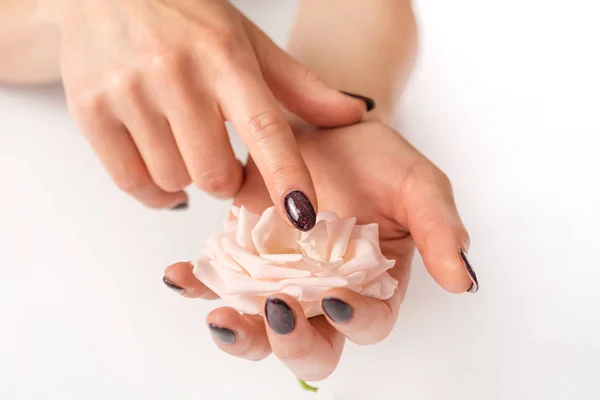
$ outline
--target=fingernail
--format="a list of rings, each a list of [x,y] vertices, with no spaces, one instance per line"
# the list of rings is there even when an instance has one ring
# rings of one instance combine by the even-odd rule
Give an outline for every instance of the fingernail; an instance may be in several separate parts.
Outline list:
[[[218,341],[224,344],[229,345],[233,344],[236,340],[237,336],[235,332],[229,329],[221,327],[215,324],[209,323],[208,326],[212,336],[214,338]]]
[[[185,210],[189,208],[189,206],[187,202],[185,202],[177,205],[169,209],[175,211]]]
[[[295,326],[294,314],[288,305],[282,300],[275,298],[267,298],[265,305],[265,315],[269,326],[276,334],[285,335],[291,332]]]
[[[343,323],[347,322],[351,319],[353,315],[353,311],[350,305],[336,298],[332,297],[325,297],[322,301],[322,307],[325,312],[329,318],[335,322],[339,323]]]
[[[376,107],[376,104],[374,100],[370,98],[360,95],[343,91],[339,91],[342,93],[354,98],[359,99],[365,102],[366,106],[366,111],[368,112],[372,110]]]
[[[286,213],[291,223],[298,229],[302,231],[309,231],[315,226],[316,220],[316,214],[314,208],[306,195],[300,191],[292,191],[285,196],[284,203]]]
[[[461,249],[459,253],[464,263],[467,272],[472,282],[472,283],[471,287],[466,291],[470,293],[475,293],[479,290],[479,286],[476,274],[473,269],[470,263],[467,255],[466,252]]]
[[[186,290],[185,289],[178,286],[169,281],[166,277],[167,276],[163,276],[163,281],[165,285],[177,293],[181,294],[182,293]]]

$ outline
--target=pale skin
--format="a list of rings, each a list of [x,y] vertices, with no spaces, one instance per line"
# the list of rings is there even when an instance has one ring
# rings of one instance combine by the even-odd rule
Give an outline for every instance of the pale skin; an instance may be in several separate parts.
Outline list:
[[[208,314],[207,322],[237,333],[234,344],[215,343],[227,354],[258,361],[273,352],[300,379],[315,381],[331,375],[339,361],[345,338],[360,344],[374,344],[386,338],[394,326],[407,286],[414,247],[418,249],[430,274],[445,290],[462,294],[473,285],[457,250],[468,250],[470,240],[457,212],[449,182],[445,175],[390,127],[391,114],[412,69],[417,45],[416,25],[409,0],[302,0],[287,53],[276,48],[261,32],[222,0],[175,1],[100,1],[76,2],[82,6],[65,7],[71,0],[48,1],[42,13],[34,1],[0,0],[0,26],[0,52],[12,54],[0,62],[0,82],[23,84],[48,82],[58,78],[59,64],[71,107],[85,134],[113,178],[124,189],[151,207],[170,207],[188,199],[182,189],[192,181],[217,196],[234,196],[234,202],[258,213],[275,204],[283,218],[282,198],[289,189],[303,190],[314,205],[344,217],[356,216],[359,223],[379,223],[383,254],[397,261],[392,273],[400,285],[392,299],[381,301],[364,297],[345,289],[334,289],[325,294],[349,303],[353,311],[351,320],[340,325],[326,315],[306,320],[297,301],[285,295],[274,294],[294,311],[295,328],[284,336],[272,330],[261,315],[244,315],[224,306]],[[165,277],[183,290],[184,297],[211,299],[217,297],[193,276],[190,263],[182,262],[166,268]],[[221,130],[223,119],[231,120],[248,146],[251,157],[244,167],[235,160]],[[365,115],[363,102],[338,93],[338,89],[375,98],[378,108]],[[206,186],[216,162],[223,167],[226,185]],[[48,57],[43,68],[31,54],[52,54],[52,44],[60,43],[62,37],[61,57]],[[265,111],[269,118],[267,129],[252,130],[248,122]],[[91,17],[102,32],[90,33],[85,29]],[[238,49],[242,62],[232,62],[231,48]],[[2,23],[3,14],[10,21],[18,17],[28,24]],[[162,121],[168,122],[160,132],[151,132]],[[116,157],[110,154],[115,148],[128,149]],[[106,36],[118,42],[115,47],[107,47]],[[30,39],[44,31],[45,42]],[[119,21],[119,30],[106,21]],[[281,112],[277,100],[288,109]],[[155,42],[139,41],[150,36]],[[141,3],[156,5],[151,10]],[[218,80],[223,70],[227,79]]]

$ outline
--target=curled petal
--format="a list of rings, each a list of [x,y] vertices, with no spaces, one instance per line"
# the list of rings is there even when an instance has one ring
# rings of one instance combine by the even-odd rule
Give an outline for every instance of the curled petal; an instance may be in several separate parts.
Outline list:
[[[348,244],[349,239],[351,235],[356,222],[356,218],[348,218],[342,220],[327,222],[327,231],[331,243],[331,247],[328,259],[330,261],[339,259],[345,254]]]
[[[299,247],[298,242],[301,232],[287,225],[278,215],[274,207],[269,207],[262,215],[254,227],[251,233],[253,243],[258,252],[262,256],[268,254],[276,254],[299,253]]]
[[[309,271],[278,266],[261,264],[248,263],[244,265],[244,267],[251,277],[257,279],[278,280],[293,278],[301,278],[308,277],[312,274]]]
[[[378,224],[368,224],[366,225],[357,225],[353,231],[350,239],[357,239],[366,240],[379,248],[379,239]]]
[[[348,283],[347,279],[337,276],[332,276],[328,277],[315,277],[301,278],[285,279],[278,282],[285,286],[290,285],[314,286],[337,287],[342,287],[347,285]]]
[[[238,225],[237,223],[236,241],[238,245],[247,251],[254,254],[256,250],[252,240],[252,231],[259,220],[259,216],[250,212],[244,207],[242,206],[239,211],[237,217]]]
[[[311,231],[302,233],[301,238],[298,242],[303,253],[307,256],[318,261],[329,261],[329,247],[328,245],[329,239],[327,227],[327,222],[323,221],[319,221]]]
[[[211,264],[211,260],[207,257],[204,256],[197,259],[193,264],[193,273],[196,277],[200,281],[220,297],[228,295],[226,286],[221,276]]]

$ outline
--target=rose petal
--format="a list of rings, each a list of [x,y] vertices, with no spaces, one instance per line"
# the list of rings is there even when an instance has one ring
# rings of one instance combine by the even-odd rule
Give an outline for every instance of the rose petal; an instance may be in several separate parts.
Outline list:
[[[347,282],[351,285],[358,285],[362,284],[367,276],[367,273],[364,271],[357,271],[353,273],[346,276]]]
[[[360,292],[362,295],[374,298],[379,299],[381,295],[382,284],[378,281],[373,281],[363,287],[362,291]]]
[[[351,235],[356,222],[356,218],[349,218],[341,220],[328,222],[327,227],[328,236],[330,239],[330,243],[331,247],[328,259],[330,261],[338,259],[342,257],[346,251],[349,239]]]
[[[360,293],[363,295],[383,300],[389,299],[394,293],[398,286],[398,281],[394,279],[387,273],[385,273],[377,279],[364,286]]]
[[[223,237],[219,235],[215,235],[210,239],[206,243],[206,247],[205,254],[212,259],[217,260],[225,266],[238,272],[245,273],[245,270],[232,258],[225,252],[221,243],[223,238]]]
[[[366,256],[372,256],[377,258],[381,255],[381,251],[379,250],[379,246],[374,244],[367,240],[361,239],[353,239],[349,241],[348,246],[344,255],[344,260],[349,261],[357,257]]]
[[[261,254],[261,257],[270,260],[276,261],[282,263],[289,263],[298,262],[302,260],[303,260],[304,256],[301,254]]]
[[[300,303],[306,316],[306,318],[310,318],[323,314],[323,312],[320,305],[318,301],[316,302],[306,302]]]
[[[307,256],[315,260],[322,261],[329,261],[328,252],[328,237],[327,222],[321,221],[316,224],[314,228],[308,232],[301,233],[301,238],[298,243],[303,253]]]
[[[262,215],[252,231],[252,240],[256,249],[260,255],[271,254],[280,254],[299,253],[298,239],[300,238],[301,232],[287,225],[277,213],[275,207],[269,207]]]
[[[307,277],[311,275],[309,271],[271,265],[249,263],[245,263],[244,267],[251,277],[258,279],[279,280],[287,278],[300,278]]]
[[[197,279],[218,295],[222,297],[227,295],[227,289],[223,280],[220,275],[211,264],[211,260],[207,257],[201,257],[193,262],[194,267],[193,272]]]
[[[374,268],[379,265],[379,259],[371,255],[366,255],[364,256],[356,257],[345,263],[343,265],[333,272],[336,275],[348,275],[358,271],[366,270]]]
[[[256,253],[256,249],[252,240],[252,231],[255,226],[259,220],[259,216],[250,212],[244,207],[242,206],[239,211],[237,217],[238,225],[237,223],[236,242],[237,244],[247,251],[254,254]]]
[[[264,297],[262,296],[233,295],[228,295],[223,298],[226,303],[240,312],[248,314],[260,314],[262,311],[262,306],[264,302]]]
[[[356,225],[351,235],[350,239],[359,239],[366,240],[370,242],[378,248],[379,248],[379,235],[378,224],[368,224],[366,225]]]
[[[336,213],[332,212],[324,211],[318,213],[317,218],[316,217],[317,222],[322,221],[328,221],[326,222],[339,220],[339,218]]]
[[[224,252],[228,254],[237,262],[242,266],[248,263],[263,264],[275,264],[282,265],[283,263],[278,261],[270,260],[257,256],[246,251],[235,243],[227,238],[222,238],[221,242],[223,247]]]
[[[337,260],[333,262],[325,262],[313,259],[307,256],[302,256],[302,259],[296,262],[289,262],[285,264],[289,268],[301,269],[309,271],[316,276],[328,276],[332,274],[335,269],[339,268],[343,264],[343,260]]]
[[[333,287],[340,287],[345,286],[349,283],[345,278],[337,276],[332,276],[328,277],[309,277],[305,278],[283,279],[279,283],[285,286],[290,285],[320,286]]]
[[[321,286],[302,286],[290,285],[292,286],[287,286],[282,289],[281,292],[295,298],[299,301],[304,302],[311,302],[318,301],[321,297],[327,290],[331,289],[331,287]]]
[[[228,295],[240,294],[260,296],[267,296],[279,292],[283,287],[282,283],[261,280],[237,273],[228,269],[221,269],[220,272],[222,280],[227,290]]]
[[[367,271],[367,276],[366,280],[371,281],[375,279],[390,269],[394,267],[395,263],[395,260],[389,260],[382,256],[380,257],[376,266],[371,268]]]

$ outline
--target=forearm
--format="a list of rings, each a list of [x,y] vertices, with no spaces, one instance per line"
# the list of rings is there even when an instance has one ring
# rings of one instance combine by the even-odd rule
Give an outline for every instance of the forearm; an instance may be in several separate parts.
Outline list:
[[[371,114],[373,119],[379,117],[389,122],[395,104],[413,68],[417,47],[417,30],[410,0],[327,0],[301,0],[296,22],[288,46],[288,51],[328,83],[343,90],[371,97],[377,101],[377,113]]]
[[[0,84],[35,84],[56,81],[59,77],[58,51],[59,47],[59,35],[57,30],[38,13],[38,0],[0,0]]]

